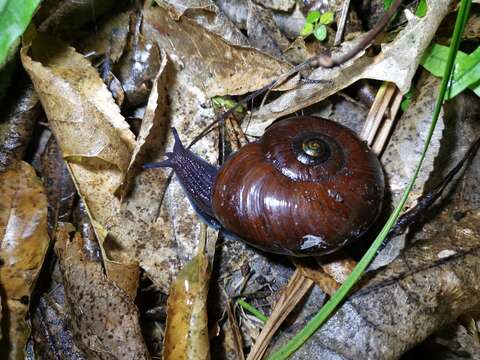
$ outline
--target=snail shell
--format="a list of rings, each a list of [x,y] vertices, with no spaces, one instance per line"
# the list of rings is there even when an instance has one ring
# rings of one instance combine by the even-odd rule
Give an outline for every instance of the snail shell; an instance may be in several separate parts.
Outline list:
[[[190,199],[195,198],[195,187],[202,192],[205,203],[199,204],[192,201],[197,210],[203,209],[201,215],[212,225],[222,226],[229,234],[236,235],[255,247],[271,252],[296,256],[303,256],[327,254],[340,248],[350,241],[360,237],[376,219],[381,209],[385,189],[383,172],[379,160],[361,140],[351,130],[337,123],[317,117],[295,117],[275,122],[265,133],[259,141],[246,145],[228,159],[214,176],[210,163],[200,177],[197,156],[194,174],[187,175],[188,167],[185,161],[175,160],[186,156],[189,152],[182,147],[183,155],[169,154],[168,164],[162,163],[146,167],[169,166],[174,168],[184,188],[188,189]],[[208,173],[211,180],[201,182],[206,178]]]
[[[258,142],[249,144],[236,153],[222,166],[215,180],[212,201],[214,215],[225,228],[239,235],[254,246],[270,251],[295,255],[330,253],[363,234],[375,220],[380,210],[384,192],[384,180],[381,166],[377,158],[352,131],[332,121],[311,117],[298,117],[281,121],[270,127]]]

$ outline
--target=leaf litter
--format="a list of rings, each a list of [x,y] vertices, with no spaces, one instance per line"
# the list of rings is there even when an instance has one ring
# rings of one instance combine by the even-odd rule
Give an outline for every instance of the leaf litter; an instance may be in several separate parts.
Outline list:
[[[41,295],[33,320],[33,342],[48,348],[48,337],[39,334],[41,320],[51,315],[49,324],[63,324],[66,342],[57,344],[73,358],[149,357],[138,320],[145,314],[137,311],[132,300],[144,293],[139,278],[148,277],[163,295],[174,294],[188,268],[202,281],[199,309],[213,302],[215,308],[226,309],[233,297],[241,295],[267,313],[277,328],[287,314],[275,315],[281,307],[273,309],[295,268],[285,259],[278,259],[219,237],[210,286],[204,261],[193,261],[200,239],[199,222],[175,177],[166,170],[141,171],[142,163],[161,160],[173,141],[169,128],[175,125],[187,145],[216,117],[210,99],[214,95],[243,95],[261,88],[293,67],[284,59],[303,61],[315,47],[284,57],[290,45],[297,43],[291,29],[305,16],[304,8],[288,1],[246,2],[240,1],[158,1],[156,6],[109,15],[88,40],[71,40],[83,53],[94,49],[93,64],[111,64],[110,72],[126,91],[130,82],[134,95],[125,92],[127,101],[118,107],[89,58],[54,37],[40,33],[22,49],[22,62],[32,80],[66,163],[60,173],[43,173],[45,179],[66,179],[68,173],[85,205],[83,216],[89,217],[95,233],[71,236],[63,230],[72,228],[57,216],[62,213],[70,218],[72,203],[67,200],[65,212],[54,196],[49,196],[49,205],[56,209],[50,232],[60,225],[57,235],[58,271],[63,275],[56,284],[65,290],[65,305],[53,290],[51,297]],[[474,197],[475,181],[465,180],[471,169],[460,180],[461,191],[451,185],[449,207],[426,221],[426,229],[411,229],[378,270],[366,277],[361,287],[299,353],[294,357],[329,356],[363,357],[366,348],[378,357],[397,357],[461,313],[474,309],[475,286],[468,288],[472,275],[458,269],[474,266],[475,236],[478,232]],[[347,113],[359,105],[351,97],[352,84],[363,78],[392,81],[404,93],[414,81],[420,93],[400,119],[382,156],[395,202],[396,193],[410,176],[412,163],[425,132],[421,124],[428,124],[435,80],[424,73],[419,81],[414,78],[420,58],[452,4],[447,0],[428,5],[427,16],[418,19],[405,9],[406,21],[392,41],[387,40],[377,55],[365,54],[335,69],[318,69],[301,76],[322,81],[297,85],[298,77],[270,96],[262,108],[255,99],[242,124],[248,135],[258,135],[276,118],[302,110],[315,114],[322,105],[312,105],[341,90],[322,111],[359,131],[362,118],[353,121]],[[184,342],[184,358],[196,358],[200,348],[203,356],[234,356],[252,349],[261,325],[250,322],[244,312],[232,317],[230,307],[229,322],[238,321],[234,347],[222,333],[229,328],[215,310],[208,320],[218,323],[216,335],[208,341],[206,312],[192,328],[181,325],[179,335],[169,335],[165,343],[178,345],[183,333],[201,334],[201,343]],[[454,135],[446,121],[438,133],[410,205],[443,177],[436,169],[455,163],[459,156],[447,156],[443,166],[440,160]],[[293,303],[301,305],[273,339],[263,344],[271,349],[281,343],[315,311],[326,296],[317,286],[304,297],[300,296]],[[111,316],[114,323],[118,312],[129,316],[124,330],[135,335],[125,349],[129,355],[115,353],[121,332],[111,340],[100,337],[114,330],[100,324],[108,308],[91,309],[91,302],[108,298],[119,302]],[[222,160],[218,150],[225,144],[221,131],[214,130],[194,145],[192,150],[212,163]],[[136,81],[131,69],[140,55],[159,59],[156,64]],[[439,308],[421,323],[407,321],[418,317],[418,309],[402,307],[407,298],[421,299],[419,309]],[[303,281],[322,285],[326,278],[315,265],[309,270],[298,264]],[[82,244],[93,244],[104,265],[83,253]],[[160,340],[169,325],[168,318],[155,320]],[[72,305],[80,304],[97,319],[81,318]],[[387,313],[404,317],[389,324],[383,309],[393,309]],[[53,33],[62,17],[54,18],[46,25]],[[218,234],[208,231],[208,242],[215,243]],[[138,130],[132,128],[134,117],[142,117]],[[57,151],[50,167],[62,163]],[[268,36],[254,35],[255,27],[262,28]],[[355,40],[343,43],[341,52],[355,44]],[[83,285],[87,301],[74,288]],[[169,319],[189,311],[170,311]],[[477,131],[473,126],[465,138],[472,139]],[[75,275],[84,268],[88,279]],[[450,306],[455,310],[448,314],[440,312]],[[462,154],[461,148],[456,147],[451,154]],[[139,41],[140,47],[131,46],[131,41]],[[139,89],[142,97],[132,101]],[[400,335],[391,336],[393,326]],[[150,353],[157,357],[161,348]],[[348,341],[355,327],[353,342]],[[270,56],[261,51],[270,48]],[[48,184],[47,192],[56,187]],[[65,253],[75,254],[72,260]]]

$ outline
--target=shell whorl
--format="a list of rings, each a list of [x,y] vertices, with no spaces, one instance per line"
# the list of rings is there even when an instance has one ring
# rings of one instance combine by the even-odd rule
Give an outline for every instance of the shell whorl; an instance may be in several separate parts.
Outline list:
[[[297,117],[279,121],[269,128],[258,142],[249,144],[229,158],[217,175],[212,194],[213,213],[223,227],[240,236],[254,246],[273,252],[298,256],[329,253],[336,250],[364,233],[375,220],[381,208],[384,191],[384,180],[381,166],[377,158],[351,130],[331,121],[314,117]]]

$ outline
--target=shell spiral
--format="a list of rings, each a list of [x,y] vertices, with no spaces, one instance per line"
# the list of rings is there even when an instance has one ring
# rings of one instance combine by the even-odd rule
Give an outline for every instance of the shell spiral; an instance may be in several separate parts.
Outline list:
[[[274,123],[257,142],[248,144],[230,157],[217,174],[212,192],[212,206],[214,215],[226,230],[238,235],[253,246],[272,252],[297,256],[305,256],[326,254],[334,251],[362,235],[376,219],[381,209],[385,189],[383,172],[379,160],[351,130],[337,123],[317,117],[295,117]]]

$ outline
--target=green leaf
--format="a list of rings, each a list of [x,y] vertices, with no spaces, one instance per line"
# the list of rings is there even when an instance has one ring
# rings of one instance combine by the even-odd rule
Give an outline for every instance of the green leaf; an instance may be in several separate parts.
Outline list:
[[[316,37],[319,41],[323,41],[326,39],[327,35],[327,29],[325,25],[320,25],[315,29],[314,33],[315,39]]]
[[[460,8],[458,12],[451,44],[445,69],[438,96],[435,105],[431,125],[420,156],[413,175],[404,191],[399,203],[374,241],[347,279],[313,318],[309,321],[307,325],[269,358],[271,360],[281,360],[286,359],[302,346],[327,320],[344,300],[353,287],[361,277],[363,273],[375,256],[377,252],[400,215],[422,166],[426,154],[429,147],[444,100],[448,85],[449,80],[453,72],[453,68],[455,57],[457,53],[462,33],[471,5],[471,0],[461,0]]]
[[[334,21],[334,12],[329,11],[324,13],[323,13],[320,18],[320,24],[328,25]]]
[[[394,1],[395,0],[384,0],[384,9],[386,10],[391,6]]]
[[[212,98],[212,104],[214,108],[214,109],[218,110],[223,108],[228,110],[234,108],[237,104],[234,100],[227,96],[216,96]],[[242,113],[243,113],[244,109],[242,106],[240,106],[236,108],[235,112]]]
[[[237,302],[237,303],[252,314],[258,319],[264,323],[266,323],[268,319],[268,317],[260,311],[253,306],[242,299],[238,299]]]
[[[416,10],[415,13],[415,15],[419,17],[423,17],[426,15],[428,8],[426,0],[420,0]]]
[[[306,21],[307,23],[312,24],[316,23],[320,17],[321,15],[320,11],[316,10],[312,11],[311,11],[307,14]]]
[[[310,23],[306,22],[300,33],[301,36],[306,37],[312,34],[313,32],[314,27],[312,23]]]
[[[4,65],[9,49],[18,37],[22,35],[29,23],[32,17],[34,12],[41,0],[0,0],[0,68]]]
[[[400,106],[403,112],[405,112],[408,108],[410,105],[411,101],[413,98],[413,91],[410,89],[404,96]]]
[[[455,70],[450,84],[450,88],[446,98],[447,100],[456,96],[467,88],[471,88],[478,96],[479,89],[477,90],[480,79],[480,46],[475,51],[470,54],[467,54],[459,51],[456,58],[455,65]],[[426,52],[422,58],[421,65],[427,70],[435,76],[442,77],[447,62],[448,54],[448,47],[434,43]]]

